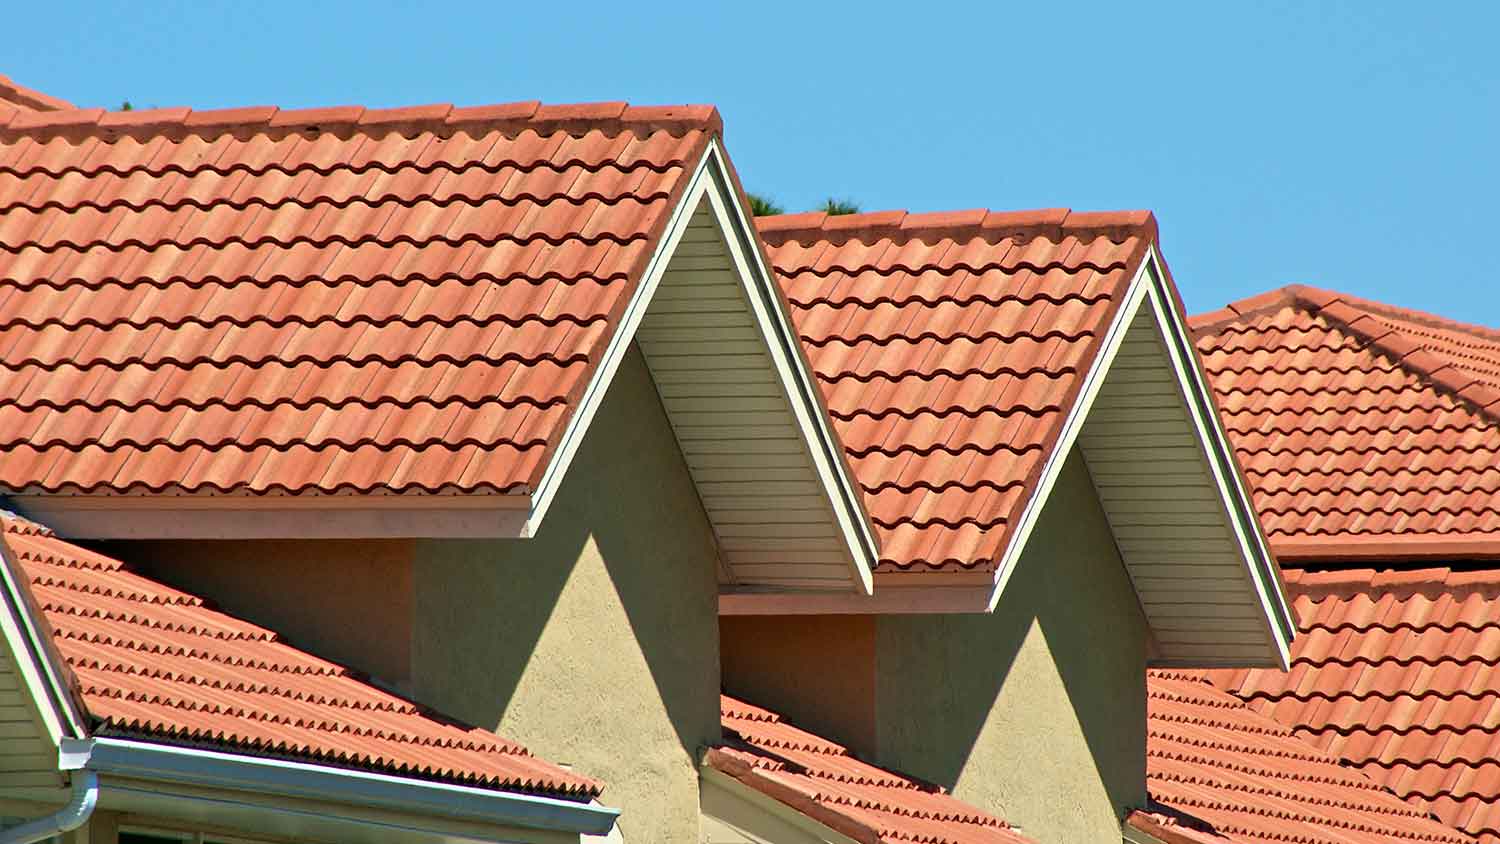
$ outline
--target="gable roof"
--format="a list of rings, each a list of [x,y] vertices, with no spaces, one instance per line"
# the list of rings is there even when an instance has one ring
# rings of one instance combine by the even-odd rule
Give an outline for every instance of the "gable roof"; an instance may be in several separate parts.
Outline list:
[[[4,75],[0,75],[0,107],[7,105],[34,111],[53,111],[73,109],[73,105],[66,101],[20,85]]]
[[[32,612],[70,678],[71,694],[86,716],[89,736],[134,738],[152,742],[386,773],[410,778],[587,801],[600,794],[601,784],[531,756],[523,747],[480,728],[463,725],[364,682],[346,668],[290,647],[271,631],[209,608],[200,598],[135,574],[113,559],[66,542],[41,525],[0,510],[0,561],[23,583]]]
[[[1391,560],[1437,554],[1449,558],[1500,556],[1500,439],[1500,332],[1314,288],[1292,285],[1192,319],[1201,353],[1273,548],[1282,560],[1315,559]]]
[[[0,339],[0,428],[5,438],[0,484],[18,492],[512,492],[533,489],[667,220],[668,213],[720,122],[708,107],[547,106],[520,103],[493,107],[340,108],[280,112],[274,109],[30,112],[0,109],[0,279],[6,283]]]
[[[721,713],[727,744],[709,750],[704,764],[863,844],[918,842],[925,844],[1032,844],[997,817],[957,800],[942,789],[857,760],[844,747],[790,725],[774,713],[727,696],[721,696]]]
[[[1343,767],[1337,758],[1295,737],[1293,732],[1190,673],[1149,671],[1147,788],[1154,805],[1147,811],[1134,813],[1126,822],[1168,844],[1246,844],[1290,840],[1306,844],[1373,844],[1389,842],[1466,842],[1472,840],[1407,804],[1359,772]]]
[[[874,213],[830,217],[821,213],[756,218],[789,301],[793,317],[882,543],[879,570],[993,570],[1039,478],[1115,312],[1156,234],[1149,212],[1077,213],[1059,209],[1032,212]]]
[[[1419,808],[1488,844],[1500,842],[1500,629],[1500,570],[1440,567],[1411,570],[1365,569],[1316,572],[1288,569],[1286,579],[1301,632],[1294,642],[1290,671],[1230,670],[1207,672],[1207,678],[1310,743],[1335,756]]]
[[[1292,625],[1271,559],[1194,352],[1174,286],[1157,251],[1155,219],[1145,211],[1086,213],[1053,209],[1027,212],[876,213],[830,217],[820,213],[756,219],[839,437],[881,542],[874,602],[777,604],[788,611],[968,611],[993,609],[1075,443],[1088,463],[1095,490],[1156,635],[1161,665],[1283,664]],[[721,611],[751,611],[758,596],[721,596]]]

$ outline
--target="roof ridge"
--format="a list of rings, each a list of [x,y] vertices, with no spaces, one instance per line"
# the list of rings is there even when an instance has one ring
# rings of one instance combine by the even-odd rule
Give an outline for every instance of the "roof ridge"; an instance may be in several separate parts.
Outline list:
[[[1491,421],[1500,423],[1500,391],[1463,372],[1451,361],[1425,348],[1398,329],[1383,324],[1375,315],[1383,311],[1408,311],[1336,292],[1299,284],[1293,284],[1233,302],[1223,308],[1189,318],[1190,329],[1196,334],[1215,333],[1228,325],[1271,310],[1291,306],[1323,318],[1368,344],[1373,349],[1439,390],[1455,397]],[[1473,333],[1473,328],[1453,323],[1447,327]],[[1441,318],[1412,311],[1428,322]],[[1500,343],[1500,332],[1496,332],[1493,339]]]
[[[0,74],[0,104],[7,103],[31,110],[49,112],[77,109],[72,103],[19,84],[7,76]]]
[[[380,109],[346,106],[282,110],[273,106],[254,106],[196,111],[185,107],[110,112],[100,108],[59,111],[31,111],[0,102],[0,139],[104,136],[111,140],[123,136],[196,135],[207,138],[224,135],[316,133],[395,132],[411,135],[421,132],[448,133],[476,128],[516,135],[529,129],[540,134],[560,132],[579,134],[597,130],[612,135],[627,131],[643,135],[661,130],[679,136],[695,130],[722,134],[722,120],[716,107],[709,105],[632,106],[625,102],[610,102],[549,105],[534,101],[462,107],[446,103]]]
[[[1119,243],[1135,235],[1155,242],[1159,234],[1154,213],[1147,210],[1076,212],[1066,207],[1017,211],[997,211],[978,209],[912,214],[903,209],[842,215],[813,212],[758,217],[754,222],[768,245],[775,246],[794,240],[804,244],[824,240],[840,243],[856,240],[867,242],[884,238],[904,242],[915,239],[933,243],[943,239],[970,240],[975,238],[996,241],[1009,237],[1061,239],[1069,234],[1088,240],[1103,236]]]

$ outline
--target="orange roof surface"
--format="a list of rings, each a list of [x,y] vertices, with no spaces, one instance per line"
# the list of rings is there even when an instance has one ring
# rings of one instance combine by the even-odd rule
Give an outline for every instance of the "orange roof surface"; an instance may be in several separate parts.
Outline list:
[[[920,215],[888,212],[830,217],[816,213],[757,219],[790,308],[882,544],[881,570],[986,568],[994,566],[1053,446],[1113,314],[1157,231],[1148,212],[1092,213],[1046,210],[1014,213],[978,211]]]
[[[1031,844],[1029,840],[1000,820],[953,797],[941,789],[857,760],[843,747],[788,724],[779,715],[724,695],[721,699],[722,722],[728,744],[710,750],[706,761],[715,769],[803,813],[825,826],[866,844],[894,844],[908,841],[923,844]]]
[[[120,562],[63,541],[41,526],[0,510],[0,549],[25,584],[62,660],[73,675],[76,696],[90,717],[93,733],[240,752],[511,791],[524,791],[585,801],[600,793],[600,784],[530,756],[525,749],[480,728],[463,726],[359,680],[349,670],[286,645],[271,631],[208,608],[201,599],[130,572]]]
[[[1296,735],[1344,760],[1413,804],[1489,844],[1500,842],[1500,569],[1469,571],[1434,568],[1418,570],[1285,571],[1285,577],[1301,632],[1293,643],[1291,671],[1217,671],[1207,674],[1216,685],[1239,696],[1254,709],[1291,728]]]
[[[1500,382],[1500,332],[1312,288],[1290,286],[1193,319],[1205,365],[1216,390],[1225,425],[1242,463],[1269,540],[1281,559],[1402,559],[1437,553],[1447,558],[1500,556]]]
[[[534,487],[687,178],[721,124],[709,107],[545,106],[532,102],[462,109],[444,105],[369,111],[359,108],[34,112],[0,105],[0,472],[0,488],[31,491],[401,491],[524,492]]]
[[[0,75],[0,107],[9,106],[36,111],[51,111],[75,108],[72,104],[60,99],[20,85],[4,75]]]
[[[1148,675],[1148,734],[1147,785],[1153,808],[1131,819],[1132,824],[1154,834],[1163,826],[1168,834],[1158,836],[1169,842],[1219,842],[1223,844],[1260,844],[1264,842],[1299,842],[1303,844],[1380,844],[1384,842],[1466,842],[1472,840],[1406,803],[1359,772],[1343,767],[1337,758],[1299,739],[1292,731],[1190,673],[1151,670]]]

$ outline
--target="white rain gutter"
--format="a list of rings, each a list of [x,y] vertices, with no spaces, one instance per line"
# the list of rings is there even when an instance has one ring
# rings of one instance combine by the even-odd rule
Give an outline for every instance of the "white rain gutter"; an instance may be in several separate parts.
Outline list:
[[[63,740],[60,755],[60,768],[87,774],[96,773],[139,780],[307,799],[431,818],[428,831],[440,833],[443,821],[464,821],[504,827],[552,830],[585,835],[606,835],[614,826],[620,810],[592,803],[424,781],[362,771],[102,737],[82,740]],[[328,819],[359,823],[358,811]]]
[[[21,825],[0,831],[0,844],[34,844],[60,834],[77,829],[89,820],[98,801],[99,785],[97,774],[92,771],[83,770],[72,772],[72,796],[68,804],[53,814],[27,822]]]

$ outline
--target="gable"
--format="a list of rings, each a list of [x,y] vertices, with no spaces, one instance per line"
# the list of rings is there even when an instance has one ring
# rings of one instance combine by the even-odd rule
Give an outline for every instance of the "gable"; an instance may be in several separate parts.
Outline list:
[[[875,546],[716,139],[719,121],[712,108],[518,104],[467,109],[438,106],[396,110],[71,112],[66,119],[16,111],[0,114],[0,240],[7,309],[0,333],[0,483],[20,509],[78,537],[530,536],[538,527],[621,357],[647,319],[642,344],[710,512],[735,584],[867,590]],[[764,395],[722,393],[737,378],[755,378]],[[717,318],[737,339],[709,343]],[[740,404],[762,400],[753,419]]]
[[[1128,570],[1156,633],[1162,663],[1283,662],[1293,628],[1271,559],[1155,246],[1155,225],[1148,213],[1076,214],[1065,210],[1000,214],[986,212],[916,215],[893,212],[829,218],[807,214],[759,222],[882,545],[873,601],[810,600],[803,602],[728,594],[720,602],[727,612],[898,612],[991,610],[1016,566],[1070,449],[1081,446]]]

